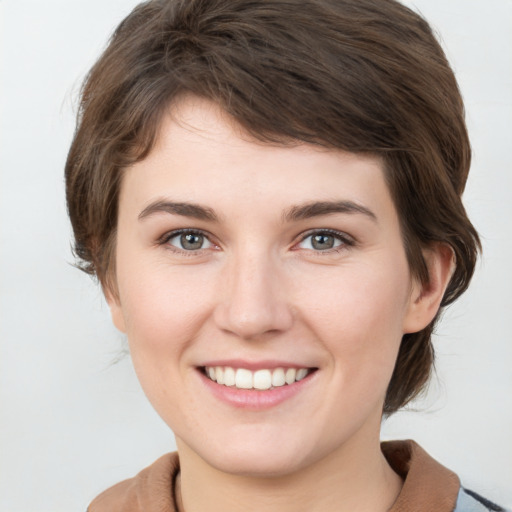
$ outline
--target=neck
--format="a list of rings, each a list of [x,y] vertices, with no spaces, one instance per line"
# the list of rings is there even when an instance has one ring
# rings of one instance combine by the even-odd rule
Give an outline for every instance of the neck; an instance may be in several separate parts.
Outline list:
[[[180,503],[180,512],[232,512],[242,510],[250,512],[263,510],[269,512],[386,512],[391,508],[401,489],[402,481],[390,467],[381,452],[378,437],[373,444],[354,445],[344,446],[318,461],[288,475],[268,477],[257,477],[232,474],[221,471],[208,464],[186,445],[178,439],[181,470],[178,497]]]

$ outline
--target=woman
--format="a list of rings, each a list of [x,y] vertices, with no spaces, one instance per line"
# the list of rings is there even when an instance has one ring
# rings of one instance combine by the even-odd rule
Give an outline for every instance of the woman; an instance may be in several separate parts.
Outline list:
[[[68,206],[82,269],[99,277],[116,326],[127,334],[134,365],[147,397],[175,435],[179,453],[165,456],[133,479],[116,485],[92,502],[89,511],[319,510],[324,511],[503,510],[462,487],[457,476],[433,460],[414,442],[379,443],[380,420],[411,401],[426,384],[434,361],[430,337],[440,310],[464,293],[472,276],[479,247],[479,237],[467,217],[460,199],[469,170],[470,154],[462,101],[452,72],[426,21],[395,1],[358,0],[276,1],[220,0],[152,1],[140,5],[123,21],[85,83],[78,126],[66,166]]]

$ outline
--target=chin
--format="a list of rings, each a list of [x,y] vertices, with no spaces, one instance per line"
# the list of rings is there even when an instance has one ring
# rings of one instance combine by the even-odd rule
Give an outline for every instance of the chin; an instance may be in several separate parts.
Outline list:
[[[215,469],[224,473],[241,476],[260,478],[273,477],[285,477],[302,469],[312,462],[313,457],[307,455],[312,453],[314,447],[309,447],[303,442],[277,435],[270,439],[262,439],[255,435],[248,439],[238,439],[234,436],[216,445],[197,446],[196,454],[200,456],[202,460]]]
[[[285,477],[298,471],[305,466],[305,461],[295,453],[293,455],[274,450],[247,450],[246,452],[228,453],[224,452],[220,458],[208,462],[218,470],[228,474],[256,478],[272,478]]]

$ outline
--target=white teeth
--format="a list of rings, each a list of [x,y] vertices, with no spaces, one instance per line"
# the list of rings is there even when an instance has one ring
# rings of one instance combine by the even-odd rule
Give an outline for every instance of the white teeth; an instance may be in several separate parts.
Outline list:
[[[305,378],[307,374],[307,370],[303,368],[302,368],[298,370],[296,374],[296,381],[299,381]]]
[[[253,383],[252,372],[249,370],[240,368],[236,370],[235,381],[235,386],[240,389],[250,389],[253,387]]]
[[[235,371],[233,368],[229,367],[225,367],[224,374],[224,385],[229,386],[234,386],[236,381],[235,376]]]
[[[270,370],[259,370],[254,373],[253,378],[253,386],[255,389],[264,390],[269,389],[272,385],[272,375]]]
[[[286,382],[285,379],[285,373],[283,369],[282,368],[278,368],[273,371],[272,376],[272,386],[277,387],[283,386]]]
[[[285,379],[286,383],[290,385],[291,384],[296,381],[296,371],[294,368],[290,368],[286,370]]]
[[[268,369],[263,369],[253,372],[247,369],[217,366],[218,367],[205,367],[205,374],[213,381],[226,386],[234,386],[240,389],[248,389],[267,390],[273,387],[279,387],[292,384],[303,379],[311,372],[306,368],[287,368],[289,369],[277,368],[272,370]]]

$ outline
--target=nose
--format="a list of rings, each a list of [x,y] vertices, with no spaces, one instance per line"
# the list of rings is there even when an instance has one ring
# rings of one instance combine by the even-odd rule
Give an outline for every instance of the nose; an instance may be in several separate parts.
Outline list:
[[[217,326],[224,331],[232,333],[241,338],[248,340],[254,340],[263,338],[283,332],[290,328],[293,322],[293,315],[288,299],[283,272],[272,258],[264,254],[247,257],[240,256],[226,266],[219,292],[219,299],[214,315]]]

